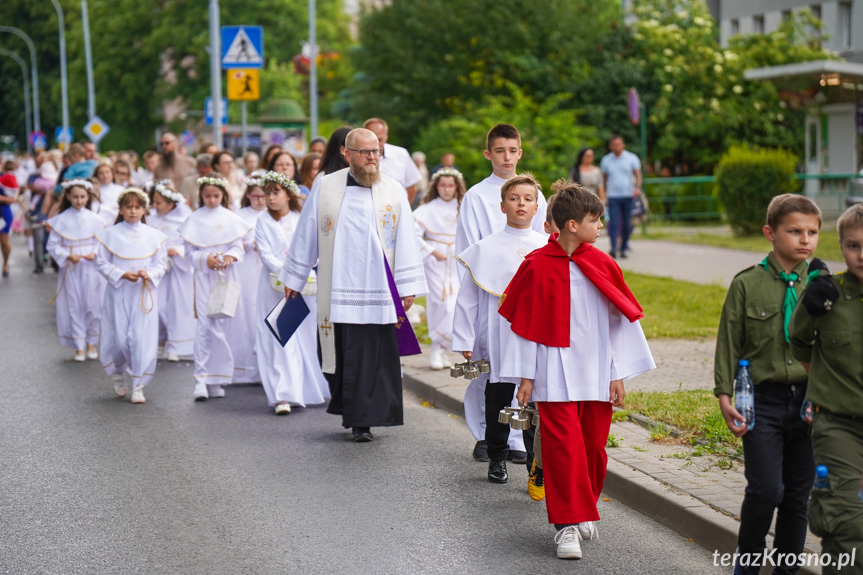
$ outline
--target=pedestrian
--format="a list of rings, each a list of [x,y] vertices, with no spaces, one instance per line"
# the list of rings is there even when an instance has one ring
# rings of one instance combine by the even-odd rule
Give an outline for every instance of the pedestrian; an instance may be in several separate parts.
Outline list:
[[[758,573],[755,561],[764,551],[766,537],[775,513],[777,526],[773,547],[782,555],[803,552],[807,529],[806,506],[815,470],[807,426],[800,418],[801,406],[807,392],[807,375],[804,365],[793,359],[787,326],[798,297],[803,291],[808,274],[807,258],[811,257],[818,243],[821,214],[817,206],[805,196],[784,194],[775,197],[769,205],[763,233],[772,246],[771,252],[759,263],[741,272],[732,280],[721,314],[715,356],[715,395],[728,428],[736,437],[742,437],[747,485],[740,513],[737,572],[741,574]],[[735,376],[740,360],[748,360],[754,386],[754,428],[734,407],[732,399]],[[787,563],[776,572],[796,573],[798,569]]]
[[[609,233],[611,241],[610,256],[624,258],[628,257],[629,241],[632,229],[631,215],[633,210],[634,195],[641,192],[642,178],[641,162],[636,155],[626,150],[624,141],[621,136],[614,136],[609,143],[610,153],[604,156],[600,163],[608,206],[609,224]]]
[[[186,242],[185,253],[194,270],[194,285],[196,325],[194,348],[195,367],[194,371],[195,385],[192,397],[197,401],[226,396],[222,386],[231,383],[234,376],[234,358],[228,339],[228,331],[234,328],[233,318],[214,318],[206,314],[212,288],[221,281],[228,280],[239,283],[237,266],[233,264],[242,260],[244,255],[243,240],[252,227],[229,208],[228,182],[222,178],[210,176],[199,179],[199,209],[193,212],[179,230],[179,235]]]
[[[188,206],[193,211],[198,207],[198,187],[197,180],[212,173],[212,156],[208,154],[200,154],[195,158],[196,166],[196,172],[191,173],[184,178],[182,185],[179,191],[184,197]]]
[[[61,345],[75,349],[74,361],[82,362],[86,359],[98,359],[97,345],[100,332],[100,316],[105,284],[95,264],[98,245],[95,235],[107,225],[102,218],[90,210],[92,198],[90,193],[91,185],[87,180],[72,180],[63,183],[63,193],[60,200],[59,213],[48,221],[51,231],[46,249],[62,270],[58,277],[58,286],[55,298],[57,330]]]
[[[302,160],[300,170],[300,187],[301,202],[304,202],[310,191],[314,181],[321,168],[321,155],[314,153],[309,153]]]
[[[399,334],[412,337],[410,325],[400,312],[409,309],[416,295],[428,292],[409,203],[401,185],[379,172],[378,162],[381,151],[375,133],[358,128],[346,136],[344,155],[350,167],[319,179],[304,208],[281,275],[287,297],[302,290],[313,267],[317,261],[317,321],[322,367],[332,395],[327,412],[342,416],[342,427],[351,428],[354,440],[361,443],[373,440],[371,427],[403,425],[403,418]]]
[[[413,202],[417,192],[417,186],[422,178],[407,149],[388,143],[388,124],[381,118],[371,118],[365,121],[363,127],[373,132],[379,140],[379,147],[383,150],[380,160],[380,169],[382,173],[396,180],[405,188],[409,202]]]
[[[569,179],[574,182],[579,184],[586,189],[599,197],[601,201],[606,202],[606,194],[604,184],[604,178],[601,169],[594,164],[595,158],[595,153],[592,148],[586,147],[580,150],[577,156],[574,164],[569,173]]]
[[[94,175],[99,183],[99,188],[98,193],[100,201],[100,213],[106,221],[106,225],[111,225],[116,218],[119,210],[117,199],[124,188],[115,183],[115,176],[113,167],[107,163],[101,163],[95,168]]]
[[[523,154],[520,135],[517,129],[509,124],[496,124],[487,135],[484,157],[491,162],[492,174],[481,182],[471,187],[466,193],[461,205],[456,235],[455,254],[459,254],[485,237],[503,229],[506,225],[506,218],[501,209],[501,186],[509,179],[516,175],[518,162]],[[477,441],[473,451],[473,458],[481,462],[489,462],[485,440],[485,385],[488,379],[484,374],[478,379],[471,380],[465,393],[464,402],[466,423]],[[521,432],[512,429],[509,442],[509,455],[514,462],[527,463],[527,456]],[[538,209],[531,228],[540,233],[544,231],[543,225],[546,215],[546,199],[541,193],[538,197]],[[464,281],[464,268],[459,268],[460,280]]]
[[[153,173],[150,179],[155,180],[171,179],[173,183],[172,189],[179,190],[185,177],[195,169],[194,161],[186,155],[180,153],[176,136],[170,133],[164,133],[160,139],[161,152],[158,156],[158,161],[152,168],[148,162],[147,169]],[[145,153],[145,163],[149,157]],[[231,167],[233,167],[233,158],[231,158]]]
[[[241,201],[244,190],[238,183],[235,178],[235,165],[233,155],[229,152],[225,150],[221,150],[212,156],[212,175],[217,178],[221,178],[227,182],[227,188],[229,195],[229,208],[234,211],[238,211],[241,207]]]
[[[282,146],[276,144],[272,144],[267,148],[260,161],[259,169],[266,171],[271,161],[278,153],[282,151]]]
[[[131,387],[131,403],[145,404],[143,389],[152,381],[157,363],[158,317],[158,305],[156,291],[166,270],[165,234],[145,224],[149,203],[146,193],[137,188],[127,188],[118,198],[119,212],[115,225],[97,232],[95,237],[100,244],[96,258],[97,269],[107,280],[100,321],[101,361],[106,373],[113,377],[115,393],[124,398]]]
[[[327,175],[348,167],[349,163],[345,158],[345,140],[347,136],[353,129],[349,126],[344,126],[335,130],[328,139],[326,149],[322,157],[321,164],[321,168],[319,174]]]
[[[258,170],[258,166],[260,162],[260,158],[258,154],[252,151],[248,151],[243,157],[243,165],[246,178],[247,177],[251,177],[252,173]]]
[[[432,345],[429,360],[431,368],[437,370],[446,368],[446,351],[452,351],[453,315],[456,297],[459,291],[459,282],[455,249],[455,235],[460,205],[465,192],[464,176],[456,170],[449,169],[440,171],[433,178],[423,204],[414,211],[414,215],[429,293],[426,300],[428,332]]]
[[[249,231],[243,238],[244,255],[242,261],[235,264],[241,288],[239,305],[232,320],[233,326],[227,335],[234,359],[233,383],[255,383],[261,381],[256,346],[249,343],[255,340],[258,300],[258,285],[263,265],[255,240],[255,227],[260,218],[267,214],[267,203],[260,177],[266,172],[258,171],[244,181],[245,186],[240,209],[236,212],[250,227]]]
[[[513,336],[497,310],[502,295],[527,254],[543,246],[549,237],[532,229],[532,224],[538,208],[538,197],[542,195],[534,176],[526,173],[509,178],[501,187],[500,208],[506,216],[506,224],[503,229],[485,237],[458,254],[458,260],[467,272],[458,293],[453,326],[453,349],[461,353],[468,360],[486,359],[491,365],[484,391],[485,434],[484,439],[489,460],[487,478],[491,483],[505,483],[509,480],[506,464],[509,453],[510,426],[499,422],[498,413],[507,406],[513,406],[517,380],[501,377],[504,350],[507,346],[506,338]],[[436,171],[436,177],[447,169]]]
[[[288,415],[292,407],[321,404],[330,397],[329,388],[316,357],[316,298],[314,294],[302,295],[311,312],[283,347],[271,333],[265,321],[266,317],[284,296],[284,289],[279,282],[279,274],[300,219],[299,189],[293,181],[282,174],[267,171],[260,180],[266,195],[267,210],[257,221],[255,239],[259,255],[263,263],[259,276],[254,337],[261,379],[270,407],[274,408],[276,415]]]
[[[193,268],[191,264],[185,257],[186,246],[179,234],[179,229],[192,212],[181,194],[172,189],[173,181],[166,180],[154,185],[152,200],[153,208],[149,216],[148,224],[166,235],[167,262],[165,275],[160,283],[157,296],[159,315],[159,355],[166,355],[169,362],[177,362],[182,358],[191,358],[193,354],[196,321],[194,311]]]
[[[130,166],[127,162],[118,159],[113,166],[114,169],[115,183],[124,189],[132,185],[131,183],[132,171]]]
[[[322,157],[324,155],[327,145],[327,139],[320,137],[316,137],[310,142],[309,149],[309,154],[317,154]]]
[[[499,313],[511,323],[513,348],[505,351],[501,376],[522,378],[516,395],[520,406],[535,400],[542,420],[542,458],[548,520],[556,528],[557,557],[564,559],[582,558],[581,540],[599,537],[595,522],[600,521],[597,505],[606,475],[607,455],[605,449],[611,422],[612,406],[623,406],[625,393],[623,381],[656,367],[641,327],[642,309],[625,283],[622,272],[613,259],[593,246],[599,235],[604,206],[597,196],[574,183],[560,180],[551,187],[556,196],[550,209],[560,234],[551,236],[546,245],[527,256],[503,295]]]
[[[443,168],[447,168],[458,169],[455,163],[455,159],[454,154],[450,152],[445,152],[441,157],[440,163],[436,164],[431,171],[431,175],[433,175],[439,170]]]
[[[827,486],[814,485],[808,503],[809,529],[821,539],[821,551],[831,559],[821,563],[824,575],[840,575],[847,572],[863,573],[863,502],[859,497],[863,472],[863,373],[859,367],[863,347],[860,330],[863,323],[863,303],[860,296],[863,291],[863,205],[857,204],[845,211],[837,222],[840,245],[847,270],[831,276],[816,258],[809,264],[809,283],[791,319],[790,332],[791,353],[808,371],[808,386],[803,386],[806,399],[812,403],[811,436],[814,464],[802,465],[792,471],[802,487],[812,485],[815,466],[827,467]],[[792,553],[801,551],[806,529],[806,493],[799,494],[799,507],[795,506],[793,514],[783,512],[789,487],[787,483],[777,522],[776,539],[780,536],[780,524],[783,537],[793,537],[787,528],[794,527]],[[755,428],[745,438],[763,424],[771,425],[758,412],[758,398],[756,394]],[[784,456],[798,460],[805,455],[789,450],[787,442]],[[794,238],[798,242],[807,229],[799,225]],[[771,458],[778,458],[783,451],[771,453]],[[796,399],[800,386],[793,390]],[[815,249],[811,238],[808,245]],[[851,570],[841,569],[843,564]]]
[[[11,249],[10,234],[13,221],[12,206],[18,199],[19,193],[19,186],[14,174],[15,168],[15,163],[11,159],[4,162],[2,175],[0,173],[0,252],[3,258],[2,277],[9,278],[9,260],[11,253]]]
[[[267,170],[285,175],[297,184],[299,178],[296,159],[288,151],[281,151],[273,156]],[[301,202],[304,202],[309,193],[309,189],[300,188],[301,192]]]
[[[430,176],[428,168],[426,164],[426,155],[420,151],[416,151],[411,154],[412,160],[420,174],[421,178],[417,184],[417,192],[411,204],[414,209],[420,206],[424,201],[429,189],[430,181]]]

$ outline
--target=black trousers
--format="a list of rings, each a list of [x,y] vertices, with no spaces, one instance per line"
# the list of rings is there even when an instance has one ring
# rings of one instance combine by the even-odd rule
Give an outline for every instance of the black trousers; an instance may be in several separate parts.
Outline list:
[[[806,382],[790,385],[783,383],[765,382],[755,386],[755,426],[742,437],[747,485],[741,509],[741,524],[738,539],[739,553],[761,554],[765,548],[767,534],[775,511],[778,507],[774,543],[777,553],[799,554],[804,548],[807,526],[807,504],[815,473],[812,445],[809,436],[809,426],[800,419],[800,412],[806,389]],[[796,574],[799,567],[776,566],[773,574]],[[741,568],[741,573],[758,573],[758,567]]]
[[[485,437],[488,455],[491,460],[506,460],[509,452],[508,442],[511,427],[507,424],[502,424],[497,421],[500,410],[511,405],[516,389],[515,384],[505,383],[495,383],[489,382],[485,388],[485,404],[486,426]],[[532,459],[533,429],[531,428],[523,432],[525,443],[529,450],[528,467]],[[530,442],[527,435],[530,434]]]

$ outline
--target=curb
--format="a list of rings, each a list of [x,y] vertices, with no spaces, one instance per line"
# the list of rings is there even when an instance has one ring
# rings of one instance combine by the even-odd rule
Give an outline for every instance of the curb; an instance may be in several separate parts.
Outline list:
[[[718,511],[687,493],[667,485],[649,475],[628,466],[609,457],[603,493],[671,529],[711,551],[717,551],[721,554],[735,552],[740,521]],[[453,390],[450,386],[436,387],[408,372],[403,373],[403,387],[436,408],[446,410],[460,417],[464,417],[464,405],[458,394],[446,392]],[[798,572],[804,575],[820,575],[822,570],[804,566]],[[772,536],[767,536],[767,549],[772,548]],[[769,568],[764,567],[762,573],[770,573]]]

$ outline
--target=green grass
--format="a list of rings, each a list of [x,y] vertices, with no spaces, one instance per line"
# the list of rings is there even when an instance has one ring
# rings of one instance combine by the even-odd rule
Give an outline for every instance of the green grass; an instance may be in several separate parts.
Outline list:
[[[739,451],[742,447],[741,441],[733,436],[727,427],[719,409],[718,402],[710,390],[682,390],[674,392],[631,392],[626,394],[626,408],[642,414],[657,422],[656,429],[651,430],[652,435],[665,437],[661,430],[666,424],[675,427],[687,434],[690,442],[697,445],[695,455],[701,455],[711,453],[725,453],[725,450]]]
[[[431,341],[428,335],[428,325],[425,316],[425,312],[423,313],[424,319],[419,325],[414,327],[415,334],[419,342],[423,344],[431,344]],[[427,310],[426,297],[423,296],[415,299],[415,304],[421,305]]]
[[[691,233],[683,231],[676,231],[672,228],[665,228],[652,230],[648,227],[648,233],[644,235],[638,234],[638,238],[663,240],[756,252],[765,254],[770,251],[771,245],[762,235],[750,236],[742,236],[731,233],[724,233],[720,232],[712,233],[710,231]],[[822,227],[819,236],[819,243],[815,253],[817,257],[828,260],[843,261],[838,238],[838,232],[834,229],[826,229]]]
[[[690,339],[716,336],[721,309],[726,295],[726,289],[720,286],[698,284],[653,276],[627,272],[626,281],[636,298],[644,309],[645,317],[641,323],[647,338],[661,337]]]

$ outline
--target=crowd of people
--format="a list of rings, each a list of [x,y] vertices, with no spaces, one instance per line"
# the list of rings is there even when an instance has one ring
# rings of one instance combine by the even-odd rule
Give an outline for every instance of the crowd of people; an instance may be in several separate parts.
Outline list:
[[[464,399],[466,423],[475,440],[472,457],[488,464],[488,482],[508,483],[507,460],[528,466],[530,498],[545,501],[560,559],[582,558],[582,542],[598,538],[598,502],[606,474],[606,443],[614,407],[625,403],[624,381],[656,367],[639,321],[644,314],[614,258],[628,256],[632,214],[644,209],[640,162],[616,136],[597,167],[594,149],[581,149],[569,175],[553,184],[548,200],[534,177],[517,169],[523,153],[519,131],[507,123],[490,128],[482,154],[490,163],[491,175],[469,188],[450,153],[429,171],[423,155],[389,143],[387,122],[372,117],[360,128],[340,127],[327,139],[314,139],[302,161],[277,146],[244,155],[240,167],[231,152],[203,145],[194,159],[185,154],[172,134],[162,134],[159,152],[145,152],[141,168],[133,152],[98,154],[91,143],[73,144],[66,153],[42,152],[33,161],[7,162],[0,178],[0,235],[7,278],[10,229],[26,233],[38,275],[49,262],[57,271],[56,315],[60,344],[74,350],[73,361],[100,360],[118,396],[146,404],[144,392],[156,375],[158,359],[195,361],[190,393],[196,402],[225,397],[231,383],[261,383],[274,414],[324,402],[358,444],[374,441],[372,428],[403,425],[401,356],[421,353],[408,318],[416,297],[426,295],[431,370],[447,367],[446,351],[460,353],[474,373]],[[829,554],[844,553],[863,540],[857,491],[863,470],[859,365],[859,329],[863,255],[863,207],[852,208],[840,219],[838,231],[849,272],[832,277],[812,256],[821,224],[819,208],[804,197],[784,195],[773,199],[764,232],[774,247],[762,263],[734,278],[721,318],[716,358],[716,394],[730,431],[743,438],[748,486],[741,514],[740,558],[760,553],[776,507],[779,511],[775,547],[790,556],[802,552],[815,462],[829,466],[831,485],[813,495],[808,517]],[[750,361],[757,391],[754,428],[731,403],[734,369],[741,358]],[[507,409],[528,409],[541,423],[521,432],[498,416]],[[286,309],[292,332],[282,338],[272,326],[272,310]],[[611,253],[594,248],[605,218],[610,217]],[[738,558],[737,573],[754,572]],[[814,448],[806,435],[811,421]]]

